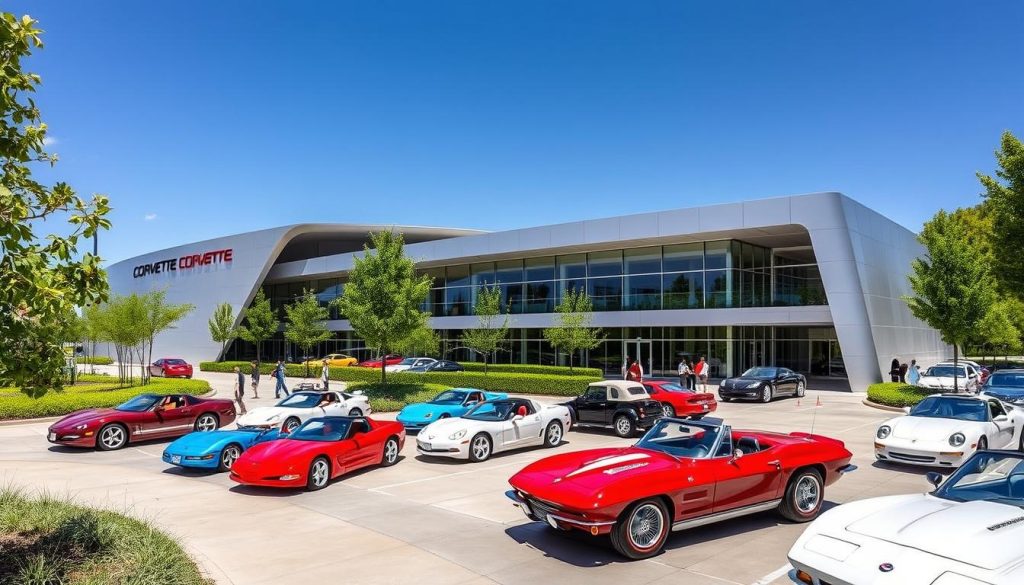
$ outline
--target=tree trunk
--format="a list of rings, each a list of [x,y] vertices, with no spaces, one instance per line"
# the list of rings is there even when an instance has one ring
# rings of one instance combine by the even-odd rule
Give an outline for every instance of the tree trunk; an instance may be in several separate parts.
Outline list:
[[[386,352],[381,357],[381,381],[382,385],[386,386],[387,382],[386,381]]]
[[[954,358],[953,362],[954,366],[953,376],[954,380],[954,387],[953,389],[954,393],[958,392],[958,367],[957,369],[959,351],[958,344],[954,343]]]

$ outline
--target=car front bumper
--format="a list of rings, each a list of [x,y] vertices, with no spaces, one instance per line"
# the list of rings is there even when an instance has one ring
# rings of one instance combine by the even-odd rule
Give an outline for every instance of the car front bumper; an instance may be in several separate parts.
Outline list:
[[[182,467],[205,469],[218,469],[220,464],[220,457],[215,454],[206,459],[189,459],[186,457],[205,457],[196,455],[188,455],[181,453],[173,453],[165,450],[162,455],[162,459],[165,463]]]
[[[298,475],[297,479],[283,480],[270,477],[261,477],[248,473],[238,473],[232,469],[229,476],[231,480],[244,485],[264,487],[285,488],[298,488],[305,487],[307,483],[306,473],[302,472],[296,472],[290,475]]]
[[[883,440],[876,439],[874,443],[874,452],[877,460],[911,465],[932,467],[957,468],[974,453],[976,447],[966,444],[956,447],[949,446],[948,441],[916,441],[909,439],[892,438],[891,436]]]
[[[734,388],[728,389],[721,387],[718,388],[718,393],[721,398],[740,398],[759,399],[762,394],[762,387],[759,386],[754,388]]]
[[[48,442],[56,445],[85,448],[96,448],[96,443],[95,430],[87,429],[76,431],[59,431],[49,428],[47,436]]]
[[[595,536],[610,533],[616,521],[601,519],[588,519],[579,514],[559,509],[551,505],[528,496],[523,496],[516,490],[509,490],[504,493],[512,501],[514,506],[519,507],[529,520],[543,522],[558,530],[579,530]]]
[[[458,440],[440,439],[428,440],[417,438],[417,453],[425,456],[444,457],[458,459],[469,459],[469,438],[467,437]]]

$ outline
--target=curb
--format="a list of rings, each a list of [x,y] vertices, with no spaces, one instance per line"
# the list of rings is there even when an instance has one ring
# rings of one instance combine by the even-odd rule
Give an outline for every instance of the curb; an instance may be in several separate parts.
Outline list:
[[[896,407],[884,405],[870,401],[870,400],[866,398],[861,402],[865,405],[877,409],[891,412],[895,412],[904,413],[903,407]]]
[[[52,422],[59,420],[72,413],[66,413],[68,414],[58,416],[24,419],[20,419],[0,420],[0,427],[34,424]],[[194,395],[201,398],[210,398],[216,396],[217,392],[211,385],[211,390],[203,394]]]

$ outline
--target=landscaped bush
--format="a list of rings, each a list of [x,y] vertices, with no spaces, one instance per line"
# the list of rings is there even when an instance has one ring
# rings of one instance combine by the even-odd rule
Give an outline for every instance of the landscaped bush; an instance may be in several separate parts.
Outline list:
[[[58,416],[70,413],[80,409],[110,407],[118,405],[139,394],[152,392],[160,394],[179,393],[198,395],[207,393],[210,389],[208,382],[201,380],[188,380],[153,378],[149,384],[124,388],[120,388],[116,378],[96,375],[81,375],[76,386],[68,386],[61,392],[50,392],[38,399],[24,395],[16,388],[0,388],[0,420]]]
[[[20,492],[9,488],[1,488],[0,496],[0,583],[91,585],[103,583],[147,583],[167,585],[205,585],[213,583],[202,576],[196,564],[175,540],[142,521],[109,511],[98,510],[76,505],[66,499],[46,495],[36,498],[28,498]]]
[[[354,383],[348,385],[348,390],[358,390],[364,392],[369,398],[371,406],[374,412],[392,412],[400,410],[407,404],[428,401],[441,392],[448,389],[446,385],[434,384],[390,384],[386,385],[366,383]]]
[[[524,364],[490,364],[486,367],[488,372],[540,374],[576,376],[603,377],[602,369],[596,368],[574,367],[571,371],[567,366],[532,365]],[[459,362],[467,371],[484,372],[484,364],[477,362]]]
[[[76,357],[76,363],[81,364],[104,365],[109,365],[113,363],[112,358],[105,356],[93,356],[89,357]]]
[[[903,407],[912,406],[931,394],[935,394],[937,390],[924,388],[909,384],[896,382],[883,382],[870,385],[867,390],[868,400],[877,404],[896,407]]]

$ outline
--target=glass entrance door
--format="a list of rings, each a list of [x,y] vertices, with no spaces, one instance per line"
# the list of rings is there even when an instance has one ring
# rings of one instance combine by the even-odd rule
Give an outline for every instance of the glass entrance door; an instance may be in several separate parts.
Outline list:
[[[651,376],[654,365],[653,358],[652,344],[651,340],[645,340],[639,339],[637,340],[623,341],[623,353],[629,360],[636,359],[640,362],[645,378]]]

